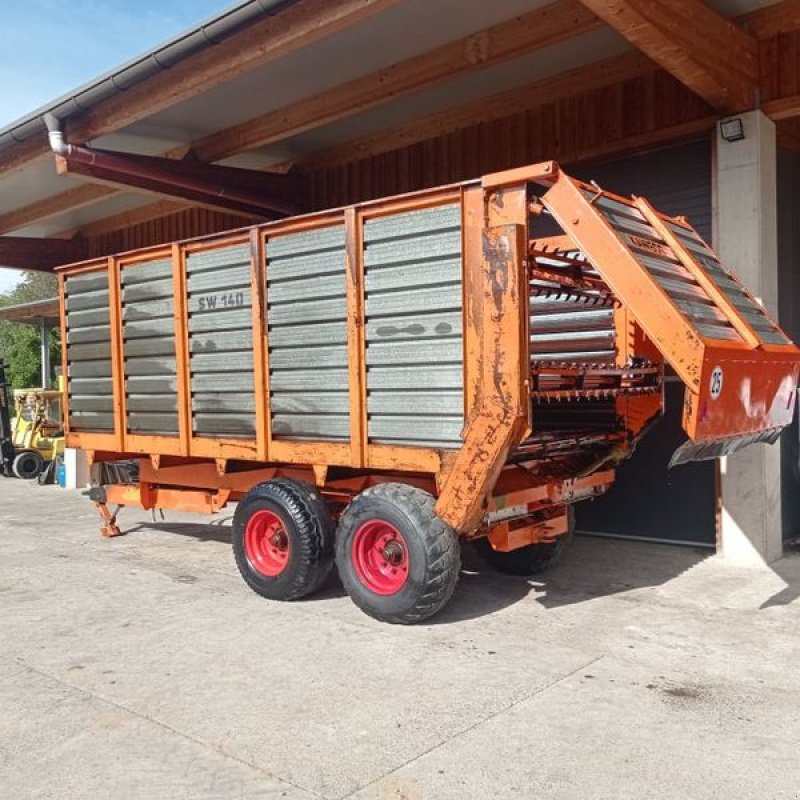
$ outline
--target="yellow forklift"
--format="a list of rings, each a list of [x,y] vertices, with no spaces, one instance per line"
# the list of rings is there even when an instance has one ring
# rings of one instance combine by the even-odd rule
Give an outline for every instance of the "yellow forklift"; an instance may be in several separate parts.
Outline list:
[[[36,388],[15,390],[13,397],[13,421],[11,417],[11,400],[9,388],[6,382],[4,364],[0,360],[0,449],[2,453],[2,470],[5,475],[30,480],[38,478],[49,464],[59,455],[63,455],[62,393],[60,389],[44,389]]]

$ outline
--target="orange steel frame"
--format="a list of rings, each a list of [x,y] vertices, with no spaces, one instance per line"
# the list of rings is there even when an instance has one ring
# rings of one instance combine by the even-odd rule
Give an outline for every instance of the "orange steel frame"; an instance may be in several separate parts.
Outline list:
[[[436,514],[465,536],[487,535],[500,551],[555,537],[565,531],[565,504],[604,492],[614,480],[614,457],[598,465],[593,474],[534,473],[508,463],[509,455],[532,431],[528,317],[528,185],[538,183],[561,226],[579,248],[624,265],[633,258],[621,244],[609,238],[610,227],[594,213],[580,190],[582,185],[564,175],[552,161],[470,182],[281,221],[60,269],[64,375],[69,375],[63,277],[89,271],[109,271],[115,425],[113,435],[78,432],[70,429],[69,398],[65,398],[66,445],[85,449],[93,462],[140,455],[140,483],[135,486],[109,486],[100,505],[109,535],[119,532],[106,504],[216,511],[260,482],[283,474],[316,484],[337,508],[372,483],[395,480],[413,483],[437,495]],[[366,219],[457,202],[462,206],[464,389],[465,422],[462,448],[450,451],[369,443],[367,432],[364,296],[363,224]],[[270,238],[333,225],[345,225],[350,424],[350,442],[290,441],[274,437],[271,427],[266,297]],[[247,242],[250,247],[256,437],[249,440],[195,436],[192,430],[185,261],[187,254]],[[119,272],[156,257],[172,258],[179,431],[178,437],[133,435],[126,430],[124,363]],[[675,354],[672,364],[696,398],[701,395],[709,349],[722,360],[729,343],[703,342],[654,281],[643,280],[638,267],[614,272],[622,277],[611,288],[623,301],[616,313],[621,367],[635,348],[662,363],[655,347]],[[628,428],[617,433],[620,456],[629,449],[631,440],[662,410],[660,393],[617,399],[617,407]],[[758,346],[758,358],[764,363],[798,360],[797,348]],[[644,326],[627,312],[628,299],[659,309],[655,324]],[[523,509],[518,519],[486,526],[485,514],[514,506]],[[664,234],[668,234],[661,217],[642,200],[636,206]],[[744,348],[753,348],[753,335],[731,311],[745,340]],[[707,287],[726,312],[716,287]]]
[[[647,273],[640,269],[631,252],[621,242],[605,219],[593,212],[592,204],[580,190],[601,194],[596,186],[577,181],[562,174],[547,190],[544,200],[559,223],[581,249],[593,253],[593,260],[615,266],[612,277],[606,268],[603,276],[624,307],[644,309],[636,322],[661,352],[670,354],[669,361],[687,388],[682,425],[691,439],[701,441],[724,438],[789,425],[793,417],[800,358],[800,350],[787,338],[787,344],[768,344],[762,342],[743,316],[699,266],[691,255],[665,223],[670,222],[696,234],[683,217],[672,218],[658,212],[643,198],[632,200],[604,191],[602,195],[640,211],[739,334],[742,342],[702,338],[672,303],[666,293]],[[727,392],[716,402],[708,403],[708,388],[712,371],[719,366],[724,368],[726,382],[739,387],[747,380],[750,393],[746,408],[740,392]],[[751,300],[753,296],[735,277],[730,277]],[[754,370],[758,380],[752,381]]]

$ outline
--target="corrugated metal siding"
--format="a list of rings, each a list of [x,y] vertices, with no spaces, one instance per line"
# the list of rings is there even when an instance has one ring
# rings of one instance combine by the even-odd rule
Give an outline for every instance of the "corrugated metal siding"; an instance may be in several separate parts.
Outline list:
[[[111,354],[108,274],[103,272],[65,277],[65,302],[66,310],[69,416],[70,428],[75,431],[89,431],[110,432],[114,431],[114,411]]]
[[[462,255],[461,210],[458,203],[426,210],[406,212],[367,221],[364,226],[364,240],[368,437],[370,442],[435,447],[459,447],[463,421]]]
[[[122,322],[127,428],[130,433],[178,435],[178,424],[172,266],[171,259],[163,259],[125,266],[121,270]]]
[[[192,428],[195,435],[231,438],[251,438],[255,436],[251,272],[251,256],[249,242],[190,254],[186,256],[190,380]]]
[[[590,293],[548,292],[539,286],[532,284],[530,299],[530,358],[533,365],[555,362],[584,363],[613,362],[616,356],[616,337],[613,306],[611,301]]]
[[[267,314],[272,432],[275,439],[310,439],[328,441],[346,441],[350,436],[347,319],[347,290],[345,268],[345,230],[343,224],[330,227],[272,237],[267,241]]]

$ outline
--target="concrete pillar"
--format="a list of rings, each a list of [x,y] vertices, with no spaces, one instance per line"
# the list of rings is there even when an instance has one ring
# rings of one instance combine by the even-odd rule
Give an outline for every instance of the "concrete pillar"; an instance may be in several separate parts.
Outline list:
[[[744,139],[732,142],[723,140],[718,125],[715,144],[714,197],[714,241],[722,261],[736,273],[773,316],[777,317],[777,289],[778,285],[776,143],[775,124],[759,110],[739,115],[743,123]],[[780,473],[780,448],[776,445],[753,445],[721,462],[722,482],[721,554],[726,561],[742,566],[770,563],[782,556],[782,543]]]
[[[90,484],[90,470],[86,456],[84,451],[72,448],[65,448],[64,453],[65,479],[65,488],[70,489],[84,489]]]

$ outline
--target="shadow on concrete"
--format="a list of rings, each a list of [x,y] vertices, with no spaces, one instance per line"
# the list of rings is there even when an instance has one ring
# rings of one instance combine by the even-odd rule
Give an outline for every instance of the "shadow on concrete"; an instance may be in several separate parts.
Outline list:
[[[561,563],[545,574],[531,578],[523,578],[501,574],[486,566],[469,545],[462,547],[462,572],[458,586],[449,604],[427,624],[442,625],[491,615],[517,603],[532,593],[544,608],[555,608],[589,601],[596,598],[664,584],[713,555],[712,550],[636,541],[577,536]],[[224,516],[202,523],[154,521],[140,522],[127,530],[132,533],[142,529],[189,537],[196,540],[230,543],[232,516]],[[800,597],[800,555],[793,559],[785,559],[772,567],[790,584],[783,591],[766,601],[762,607],[787,604]],[[334,570],[322,589],[303,601],[310,602],[344,597],[345,592]]]
[[[153,531],[189,537],[201,541],[212,541],[230,544],[231,540],[231,534],[232,516],[213,518],[210,522],[199,523],[155,521],[141,522],[129,527],[123,527],[124,533],[134,533],[141,530]]]
[[[578,536],[573,542],[563,561],[549,572],[532,578],[522,578],[500,574],[486,566],[469,546],[463,549],[463,569],[460,582],[451,601],[445,609],[430,621],[430,625],[446,624],[490,615],[518,602],[532,593],[536,595],[536,601],[546,608],[555,608],[589,601],[593,599],[643,588],[663,585],[713,555],[711,550],[650,543]]]
[[[526,579],[500,574],[485,565],[471,546],[465,544],[462,548],[462,570],[458,584],[451,600],[443,610],[424,624],[432,626],[442,625],[487,616],[502,610],[522,600],[531,592],[532,588]]]
[[[637,541],[578,536],[563,562],[550,573],[532,580],[540,595],[537,600],[547,608],[570,605],[598,597],[608,596],[639,589],[661,586],[713,556],[714,550]]]
[[[786,546],[785,557],[770,565],[770,569],[788,585],[770,597],[761,604],[760,608],[764,609],[779,606],[789,605],[800,598],[800,545]]]

